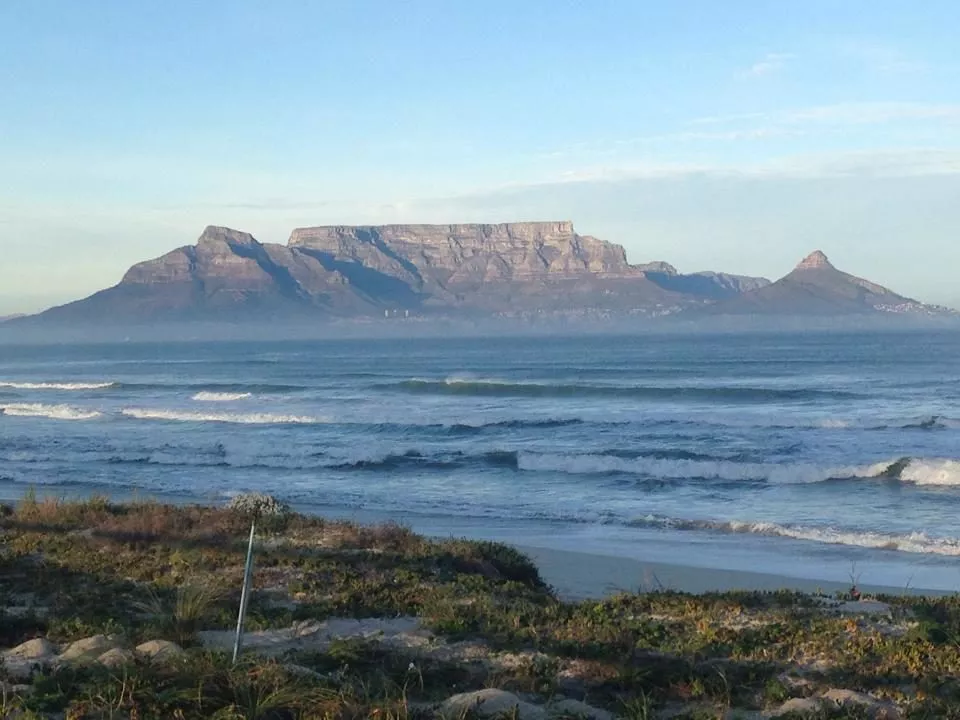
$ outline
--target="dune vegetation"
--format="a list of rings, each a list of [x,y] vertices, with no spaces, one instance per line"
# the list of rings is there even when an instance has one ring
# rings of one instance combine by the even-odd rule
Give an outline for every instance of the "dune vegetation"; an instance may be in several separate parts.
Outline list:
[[[395,525],[365,527],[280,511],[260,519],[253,588],[242,656],[236,665],[230,659],[250,520],[243,507],[172,506],[149,501],[115,504],[102,496],[74,502],[29,496],[0,516],[0,645],[3,649],[1,715],[24,718],[379,718],[446,717],[733,718],[960,718],[960,603],[954,598],[885,597],[868,601],[790,593],[737,592],[697,596],[667,591],[614,596],[601,601],[565,602],[553,593],[527,558],[506,545],[460,540],[430,540]]]

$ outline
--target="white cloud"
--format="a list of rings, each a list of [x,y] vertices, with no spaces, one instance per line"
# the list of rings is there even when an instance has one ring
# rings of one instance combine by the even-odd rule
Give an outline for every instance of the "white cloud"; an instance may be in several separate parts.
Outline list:
[[[748,68],[740,73],[740,76],[746,78],[757,78],[771,75],[777,73],[783,69],[788,62],[796,58],[795,54],[789,53],[768,53],[760,60],[756,62]]]

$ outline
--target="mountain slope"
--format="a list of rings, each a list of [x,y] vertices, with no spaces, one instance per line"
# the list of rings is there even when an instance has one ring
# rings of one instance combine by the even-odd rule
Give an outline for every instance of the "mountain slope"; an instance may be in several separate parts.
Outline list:
[[[161,257],[134,265],[125,275],[119,284],[85,299],[46,311],[41,318],[55,321],[97,319],[127,321],[166,319],[215,319],[236,316],[269,316],[303,312],[308,309],[351,310],[367,303],[345,291],[346,280],[336,273],[327,271],[315,259],[279,245],[260,244],[250,234],[210,225],[204,230],[196,245],[181,247]]]
[[[769,285],[751,290],[711,306],[707,311],[712,314],[747,315],[845,315],[883,313],[913,313],[934,312],[938,309],[905,297],[879,285],[841,271],[832,265],[824,253],[816,251],[800,262],[791,273]]]
[[[134,265],[116,286],[36,316],[40,321],[127,323],[145,321],[278,319],[377,316],[399,310],[417,313],[462,313],[503,315],[616,313],[658,315],[674,313],[688,305],[729,295],[742,285],[764,281],[712,273],[684,277],[665,262],[631,266],[621,246],[576,233],[571,222],[530,222],[499,224],[348,226],[311,227],[294,230],[287,246],[259,242],[249,234],[223,227],[207,226],[195,245],[181,247],[163,256]]]

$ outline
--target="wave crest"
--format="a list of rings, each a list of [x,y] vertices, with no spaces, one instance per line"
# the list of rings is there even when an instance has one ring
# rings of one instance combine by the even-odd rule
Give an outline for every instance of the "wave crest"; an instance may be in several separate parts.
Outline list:
[[[253,393],[247,392],[223,392],[201,391],[192,396],[192,400],[203,402],[231,402],[246,399],[251,397]]]
[[[960,556],[960,539],[933,537],[921,532],[898,534],[867,531],[859,532],[855,530],[831,527],[814,527],[780,524],[768,522],[694,520],[677,519],[659,516],[647,516],[630,522],[631,526],[678,530],[707,531],[736,534],[750,534],[797,539],[821,543],[925,554]]]
[[[50,390],[73,391],[93,390],[111,388],[117,384],[113,382],[24,382],[0,381],[0,388],[4,388],[28,390]]]
[[[154,420],[178,422],[213,422],[237,424],[320,424],[330,422],[329,419],[312,416],[286,415],[267,413],[225,413],[155,409],[127,408],[120,411],[125,416],[143,420]]]
[[[37,403],[18,403],[0,406],[0,414],[11,416],[43,418],[62,420],[88,420],[101,417],[102,413],[98,411],[80,408],[64,404],[52,405]]]

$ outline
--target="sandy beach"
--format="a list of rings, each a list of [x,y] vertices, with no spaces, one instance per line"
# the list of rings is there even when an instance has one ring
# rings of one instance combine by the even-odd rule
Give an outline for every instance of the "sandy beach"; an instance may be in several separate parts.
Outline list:
[[[691,567],[664,563],[551,549],[521,546],[520,550],[530,557],[538,566],[544,579],[563,599],[576,600],[600,598],[619,592],[651,591],[660,589],[699,593],[715,591],[752,590],[771,591],[787,589],[811,593],[821,591],[829,593],[849,590],[850,584],[752,572]],[[864,593],[898,595],[950,595],[949,591],[907,587],[894,587],[864,583],[858,586]]]

